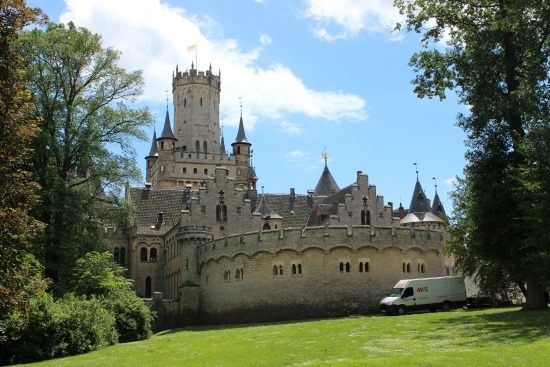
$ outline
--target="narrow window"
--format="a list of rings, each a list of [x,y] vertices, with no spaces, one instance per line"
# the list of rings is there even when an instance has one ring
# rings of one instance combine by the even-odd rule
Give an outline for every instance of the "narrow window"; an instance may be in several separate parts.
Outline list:
[[[157,250],[156,248],[152,248],[150,252],[150,261],[157,261]]]
[[[221,209],[220,205],[217,205],[216,208],[216,221],[221,221]]]
[[[200,101],[200,106],[204,105],[203,104],[203,100],[201,96]]]
[[[147,261],[147,249],[144,247],[142,247],[140,251],[140,261]]]
[[[348,262],[346,262],[346,273],[349,273],[351,269],[350,263]]]
[[[205,140],[203,143],[203,150],[205,158],[207,157],[207,143]]]
[[[404,274],[406,271],[406,264],[404,263],[402,263],[402,270]]]
[[[227,222],[227,206],[225,205],[223,205],[222,212],[222,218],[224,222]]]
[[[273,268],[273,275],[278,275],[278,269],[276,265],[274,265]]]
[[[410,273],[411,271],[411,264],[409,263],[407,263],[407,273]]]
[[[364,270],[365,272],[369,272],[370,270],[370,266],[369,262],[365,262],[364,266]]]
[[[363,262],[359,262],[359,272],[363,272]]]
[[[193,171],[194,174],[197,174],[198,172],[197,168],[194,168]]]
[[[152,296],[152,280],[150,276],[148,276],[146,277],[145,286],[145,298],[151,298]]]
[[[207,175],[208,173],[208,169],[204,169],[204,174]]]
[[[279,275],[283,275],[283,269],[282,265],[279,265]]]
[[[120,261],[120,259],[119,248],[117,247],[114,248],[113,257],[113,261],[118,264]]]
[[[296,264],[292,264],[292,274],[297,274],[297,269]]]
[[[184,107],[186,107],[186,97],[184,100]]]
[[[183,167],[182,171],[185,175],[187,171],[186,167]]]
[[[120,265],[125,265],[126,263],[126,250],[123,246],[121,249],[120,247]]]
[[[362,210],[361,213],[361,223],[362,225],[366,225],[367,221],[367,219],[366,214],[364,210]]]
[[[302,274],[302,265],[300,264],[298,264],[298,274]]]
[[[424,275],[425,271],[425,265],[423,264],[421,264],[421,273],[423,273]]]
[[[367,211],[366,216],[366,223],[367,225],[371,225],[371,218],[370,211]]]
[[[196,157],[199,158],[200,150],[200,145],[199,141],[196,141],[195,146],[196,153]]]
[[[344,263],[342,262],[340,262],[340,272],[344,272]]]

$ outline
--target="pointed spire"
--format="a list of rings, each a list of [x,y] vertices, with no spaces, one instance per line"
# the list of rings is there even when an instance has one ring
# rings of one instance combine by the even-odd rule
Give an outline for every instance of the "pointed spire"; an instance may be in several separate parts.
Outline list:
[[[150,152],[146,158],[153,157],[158,154],[158,146],[156,133],[156,129],[154,129],[154,134],[152,139]]]
[[[432,212],[429,201],[426,197],[418,178],[418,169],[417,172],[417,178],[407,215],[399,221],[402,225],[409,226],[432,224],[437,224],[438,225],[444,221]]]
[[[227,154],[225,146],[224,138],[223,133],[223,120],[222,118],[221,129],[221,137],[220,150],[220,154]]]
[[[314,193],[317,196],[328,196],[335,193],[341,190],[329,170],[327,162],[328,157],[326,153],[326,147],[325,151],[321,154],[325,161],[325,166],[322,174],[315,188]]]
[[[177,140],[174,135],[172,131],[171,126],[168,110],[168,105],[167,107],[165,121],[164,127],[160,137],[159,136],[158,140],[163,139],[168,139]]]
[[[242,115],[242,99],[240,96],[241,102],[241,106],[240,104],[241,109],[241,113],[237,137],[235,141],[232,145],[240,143],[245,144],[251,145],[248,141],[245,133]]]
[[[444,208],[437,191],[437,183],[435,183],[435,194],[432,207],[432,213],[438,216],[444,215],[446,214]],[[435,176],[432,180],[436,180]]]

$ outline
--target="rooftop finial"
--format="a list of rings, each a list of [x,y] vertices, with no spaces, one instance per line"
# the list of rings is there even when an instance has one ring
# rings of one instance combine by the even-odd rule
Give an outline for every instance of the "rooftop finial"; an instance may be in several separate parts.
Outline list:
[[[418,173],[419,175],[418,167],[419,163],[415,163],[417,162],[413,163],[414,166],[415,164],[415,168],[417,179],[418,182]]]
[[[435,189],[436,195],[437,193],[437,187],[438,185],[437,184],[436,177],[433,177]]]
[[[322,157],[325,161],[325,166],[327,166],[327,162],[328,156],[326,152],[326,145],[324,148],[323,154],[322,152]]]
[[[169,96],[168,92],[169,94],[169,90],[165,90],[167,97],[166,99],[167,103],[167,111],[168,109]]]
[[[242,119],[242,107],[243,107],[242,103],[243,97],[239,97],[240,103],[240,116]]]
[[[223,117],[221,120],[221,136],[223,139]]]

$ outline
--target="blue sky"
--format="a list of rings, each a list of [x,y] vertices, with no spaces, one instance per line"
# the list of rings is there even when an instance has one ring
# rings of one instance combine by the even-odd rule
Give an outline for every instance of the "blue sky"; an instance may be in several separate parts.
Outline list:
[[[156,128],[162,130],[166,105],[166,90],[171,89],[171,75],[178,64],[180,70],[188,69],[197,56],[199,70],[206,70],[210,64],[215,72],[221,69],[222,89],[220,110],[227,148],[236,137],[242,96],[245,130],[254,150],[253,163],[259,178],[258,185],[270,193],[288,193],[291,187],[300,195],[315,187],[324,167],[322,153],[326,148],[329,169],[341,188],[355,182],[357,170],[368,174],[370,183],[377,186],[377,193],[384,196],[384,201],[408,207],[416,179],[415,168],[419,169],[419,179],[428,197],[434,198],[435,185],[448,213],[452,210],[448,195],[456,175],[461,176],[464,165],[465,135],[455,124],[457,113],[467,112],[466,107],[458,105],[452,93],[444,101],[416,98],[411,82],[415,74],[407,64],[412,54],[421,49],[419,34],[392,31],[394,24],[401,19],[390,0],[188,0],[31,0],[27,5],[41,7],[52,21],[65,23],[71,20],[103,36],[103,44],[122,51],[120,65],[128,70],[143,69],[146,87],[140,103],[149,107],[156,115]],[[145,168],[145,156],[151,147],[148,141],[136,144],[141,170]],[[197,43],[197,54],[187,51],[187,47]]]

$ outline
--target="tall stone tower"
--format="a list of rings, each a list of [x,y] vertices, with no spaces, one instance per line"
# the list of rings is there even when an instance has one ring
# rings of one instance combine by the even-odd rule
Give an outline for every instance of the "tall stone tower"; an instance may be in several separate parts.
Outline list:
[[[172,89],[174,105],[174,134],[178,141],[178,148],[185,152],[191,152],[197,155],[212,153],[220,154],[220,137],[219,114],[221,84],[220,75],[213,75],[211,65],[206,72],[195,70],[193,63],[190,70],[183,73],[176,69],[176,73],[173,79]]]
[[[228,155],[221,132],[219,113],[221,84],[220,75],[213,75],[211,65],[208,71],[197,71],[192,63],[190,71],[180,72],[177,67],[172,82],[174,113],[174,125],[173,132],[168,107],[162,132],[158,139],[154,133],[150,152],[146,159],[147,164],[146,177],[148,187],[166,189],[197,189],[204,186],[207,180],[214,177],[217,166],[227,170],[229,177],[236,181],[236,186],[246,190],[253,188],[258,177],[247,175],[251,167],[251,145],[246,138],[241,112],[238,135],[232,146],[234,151]],[[254,184],[249,183],[253,180]]]

